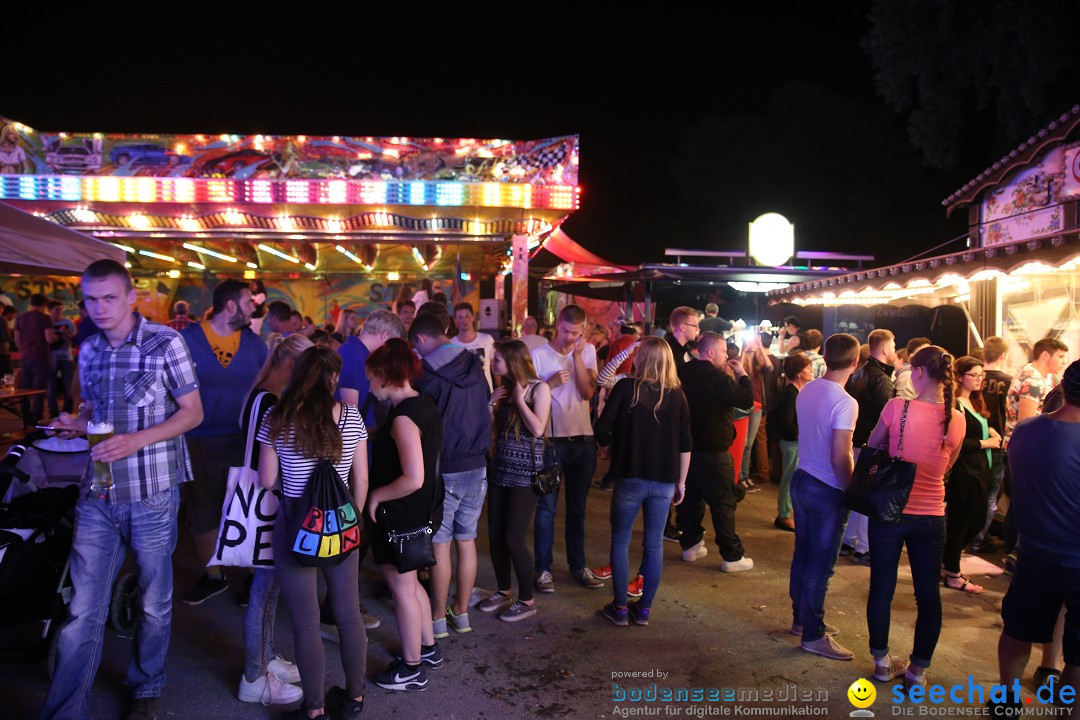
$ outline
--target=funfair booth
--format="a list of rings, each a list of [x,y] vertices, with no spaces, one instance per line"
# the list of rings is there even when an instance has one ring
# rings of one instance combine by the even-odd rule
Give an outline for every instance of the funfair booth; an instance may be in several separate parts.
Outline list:
[[[1041,129],[943,201],[947,214],[967,209],[970,232],[960,240],[963,250],[930,257],[919,256],[898,264],[800,283],[769,293],[771,303],[794,307],[819,307],[823,309],[825,333],[848,330],[848,326],[893,328],[901,342],[914,335],[926,335],[954,352],[963,353],[980,346],[984,337],[1000,335],[1010,342],[1010,365],[1015,369],[1027,361],[1033,343],[1046,336],[1055,337],[1067,344],[1074,359],[1080,349],[1080,237],[1077,223],[1080,194],[1080,104]]]
[[[175,299],[186,299],[197,313],[208,307],[215,276],[238,276],[265,281],[269,300],[280,299],[320,322],[346,306],[364,315],[416,287],[426,278],[442,284],[447,296],[478,300],[480,283],[513,274],[511,302],[503,298],[504,281],[485,286],[488,313],[503,327],[510,323],[493,308],[510,309],[518,324],[526,313],[528,257],[578,206],[578,136],[529,141],[390,137],[122,134],[46,132],[0,118],[0,202],[109,243],[122,250],[142,292],[139,309],[162,320]],[[22,307],[31,292],[42,292],[75,305],[75,287],[69,276],[0,276],[0,289]]]

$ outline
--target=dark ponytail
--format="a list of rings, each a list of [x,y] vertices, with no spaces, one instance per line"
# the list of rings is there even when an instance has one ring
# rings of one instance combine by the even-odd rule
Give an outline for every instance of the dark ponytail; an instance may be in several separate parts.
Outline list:
[[[944,399],[944,410],[942,447],[944,447],[948,434],[955,402],[955,384],[954,359],[952,355],[939,346],[930,345],[923,348],[912,357],[910,363],[912,367],[920,367],[932,378],[943,385]]]

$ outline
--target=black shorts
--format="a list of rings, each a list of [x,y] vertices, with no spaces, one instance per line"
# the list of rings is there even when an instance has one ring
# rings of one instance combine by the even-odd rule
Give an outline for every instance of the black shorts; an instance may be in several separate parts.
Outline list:
[[[1031,554],[1025,554],[1021,548],[1012,580],[1002,604],[1002,615],[1005,634],[1016,640],[1043,644],[1051,641],[1056,623],[1063,605],[1067,610],[1063,641],[1065,662],[1070,665],[1080,665],[1080,570],[1064,567],[1060,564]]]

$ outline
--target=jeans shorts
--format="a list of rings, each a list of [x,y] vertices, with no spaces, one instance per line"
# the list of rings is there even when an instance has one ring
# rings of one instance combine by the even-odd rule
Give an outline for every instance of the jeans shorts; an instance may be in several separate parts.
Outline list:
[[[1020,642],[1047,643],[1051,641],[1061,608],[1065,606],[1067,610],[1063,640],[1063,652],[1066,665],[1080,665],[1080,623],[1076,620],[1080,607],[1080,574],[1075,569],[1030,553],[1025,554],[1021,546],[1014,574],[1002,603],[1002,614],[1005,634]]]
[[[482,511],[487,489],[486,468],[479,468],[474,470],[454,473],[443,473],[444,492],[444,509],[442,523],[432,539],[434,543],[448,543],[451,539],[462,541],[475,539],[477,535],[477,526]]]

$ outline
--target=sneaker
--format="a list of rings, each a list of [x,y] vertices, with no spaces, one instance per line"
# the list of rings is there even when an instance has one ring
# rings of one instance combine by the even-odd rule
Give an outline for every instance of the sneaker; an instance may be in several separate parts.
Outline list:
[[[253,682],[248,681],[242,674],[237,696],[241,702],[260,703],[264,705],[280,705],[289,704],[299,701],[303,696],[303,691],[299,686],[286,683],[278,676],[272,672],[268,672]]]
[[[430,645],[421,645],[420,663],[432,669],[436,669],[442,666],[444,662],[444,657],[440,646],[437,642]],[[395,656],[394,661],[403,662],[403,659],[399,656]]]
[[[159,716],[159,697],[145,697],[133,699],[131,708],[127,716],[127,720],[156,720]]]
[[[736,573],[751,570],[754,566],[754,561],[750,558],[745,556],[737,561],[725,561],[722,563],[720,568],[722,572],[729,573]]]
[[[648,626],[649,620],[651,609],[643,607],[637,602],[630,602],[627,607],[627,611],[630,619],[636,624],[642,626]]]
[[[552,576],[550,572],[545,570],[538,575],[535,581],[534,586],[538,592],[549,593],[554,593],[555,589]]]
[[[851,557],[852,564],[869,567],[871,563],[870,552],[861,553],[859,552],[854,552]]]
[[[854,547],[845,543],[841,545],[838,555],[842,557],[846,557],[851,555],[854,551]]]
[[[449,637],[449,632],[447,626],[447,619],[444,617],[437,620],[433,620],[433,633],[435,639],[444,639]]]
[[[571,572],[571,576],[577,580],[585,587],[589,589],[601,589],[604,585],[602,581],[594,575],[590,569],[587,567],[578,572]]]
[[[428,682],[427,672],[423,663],[415,666],[409,666],[402,659],[397,659],[388,666],[385,671],[375,676],[375,683],[380,687],[391,690],[414,691],[420,691],[426,689]]]
[[[838,636],[840,633],[840,629],[826,622],[824,626],[825,633],[832,636]],[[803,633],[803,626],[798,624],[792,624],[790,631],[791,635],[801,636]]]
[[[1004,573],[1009,576],[1012,576],[1015,570],[1017,559],[1016,552],[1007,554],[1003,561],[1003,565]]]
[[[362,607],[361,608],[362,621],[366,630],[371,630],[379,628],[381,625],[381,620],[373,615],[364,611]]]
[[[497,591],[476,605],[477,609],[482,612],[488,613],[496,611],[508,602],[511,598],[508,594]]]
[[[592,486],[602,491],[611,492],[615,484],[615,479],[606,476],[603,478],[592,482]]]
[[[673,542],[679,542],[682,534],[678,529],[670,525],[665,528],[663,536],[664,541]]]
[[[320,623],[320,635],[323,639],[340,645],[340,640],[337,627],[335,625],[327,623]]]
[[[644,580],[643,575],[639,574],[628,584],[627,593],[628,597],[635,598],[640,598],[643,594],[643,586]]]
[[[186,604],[194,606],[200,605],[215,596],[225,592],[228,588],[228,583],[225,577],[215,578],[211,578],[208,574],[204,573],[189,592],[182,597],[182,601]]]
[[[915,686],[921,686],[925,688],[926,684],[925,674],[916,676],[911,673],[910,667],[904,672],[903,685],[905,691],[906,691]]]
[[[995,552],[996,548],[994,543],[988,539],[981,541],[972,543],[966,550],[971,554],[990,554]]]
[[[469,616],[467,611],[459,615],[455,615],[452,609],[452,605],[448,605],[446,609],[446,617],[449,626],[458,633],[464,634],[472,631],[470,623]]]
[[[617,626],[624,627],[629,626],[628,611],[626,607],[616,608],[612,602],[604,606],[601,611],[601,615]]]
[[[879,681],[884,682],[890,681],[906,672],[908,665],[906,660],[890,655],[883,658],[874,657],[874,678]]]
[[[301,682],[298,667],[293,663],[286,660],[280,655],[275,655],[267,665],[267,671],[286,683],[297,683]]]
[[[682,551],[682,557],[683,561],[688,562],[693,562],[708,555],[708,550],[704,543],[703,539],[696,544]]]
[[[515,601],[512,605],[503,612],[498,615],[498,619],[507,622],[516,622],[533,616],[537,614],[536,604],[528,605],[520,601]]]
[[[593,573],[598,579],[605,580],[610,579],[612,575],[612,570],[610,565],[605,565],[600,567],[593,569]]]
[[[826,635],[821,638],[812,642],[802,641],[801,648],[805,651],[822,656],[827,658],[846,661],[852,660],[854,656],[852,652],[840,645],[830,635]]]
[[[1036,688],[1046,686],[1052,679],[1055,686],[1060,686],[1061,678],[1061,671],[1054,668],[1039,666],[1035,672],[1033,678]]]
[[[338,686],[334,686],[326,694],[326,712],[336,720],[360,720],[364,705],[363,700],[358,701],[348,696],[345,690]]]

